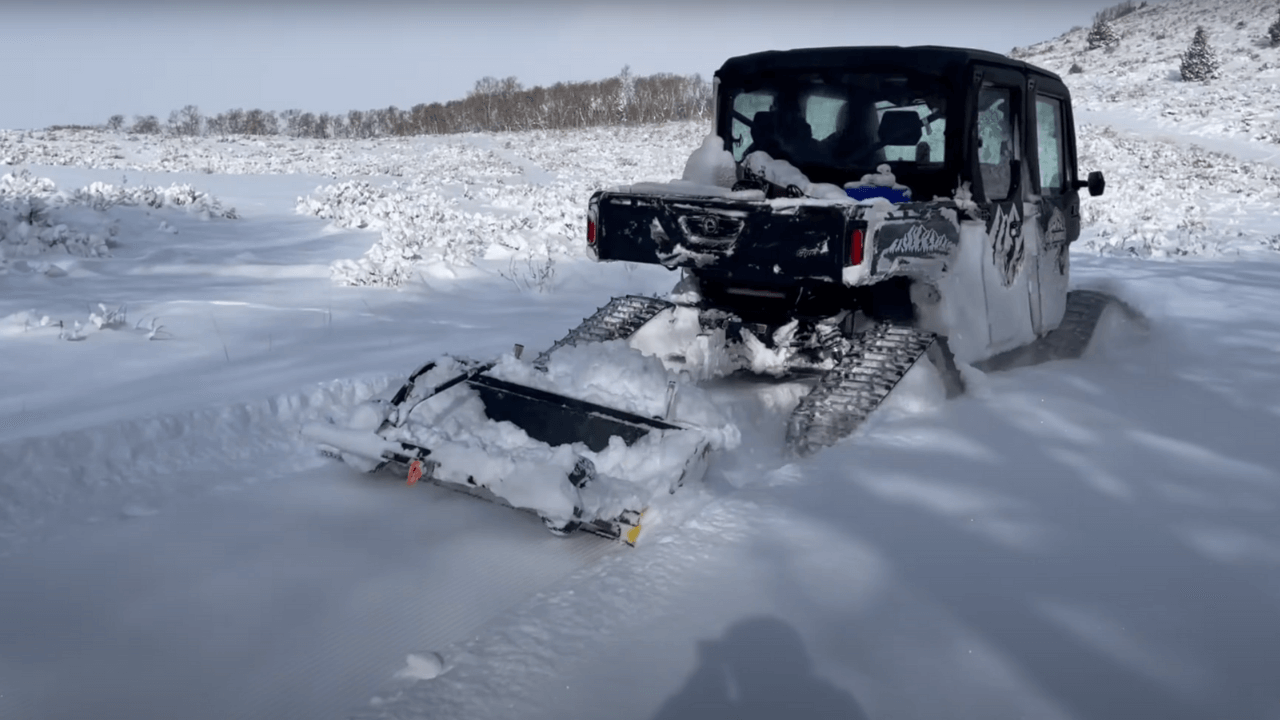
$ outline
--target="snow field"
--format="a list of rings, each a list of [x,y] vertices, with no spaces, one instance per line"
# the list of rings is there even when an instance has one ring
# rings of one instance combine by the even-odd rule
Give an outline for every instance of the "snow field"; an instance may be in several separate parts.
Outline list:
[[[127,516],[151,514],[173,496],[195,491],[203,492],[207,485],[234,485],[243,479],[238,469],[251,462],[258,478],[323,462],[297,434],[302,423],[322,420],[368,399],[386,388],[393,378],[378,376],[361,379],[334,380],[303,391],[280,394],[259,401],[125,420],[79,430],[0,443],[0,556],[11,554],[36,538],[59,530],[61,525],[108,519],[112,513]]]
[[[612,128],[573,133],[532,132],[421,141],[422,159],[388,186],[361,179],[346,180],[297,199],[296,212],[332,222],[338,228],[374,231],[381,235],[362,258],[335,260],[331,270],[334,280],[349,285],[395,286],[487,272],[507,261],[507,269],[498,271],[519,289],[548,291],[558,287],[555,264],[580,260],[585,226],[581,205],[594,187],[676,177],[699,183],[723,181],[722,153],[708,153],[700,122],[648,128]],[[1086,124],[1081,129],[1081,170],[1103,168],[1111,181],[1105,196],[1081,201],[1089,228],[1076,250],[1148,257],[1233,254],[1270,248],[1278,241],[1264,218],[1276,216],[1277,166],[1238,160],[1226,155]],[[142,207],[158,210],[177,209],[205,219],[235,219],[217,199],[186,184],[166,188],[93,183],[68,193],[26,171],[6,175],[0,193],[9,221],[2,264],[11,271],[61,273],[57,258],[65,254],[109,258],[123,214]],[[268,146],[197,139],[166,139],[158,144],[170,160],[158,167],[192,170],[220,150],[228,150],[228,164],[245,148],[287,150],[286,157],[307,159],[301,170],[337,176],[362,172],[380,156],[394,158],[408,147],[403,141],[355,144],[334,141],[321,153],[312,140],[273,140]],[[78,340],[111,327],[154,338],[155,318],[130,328],[125,307],[103,305],[80,320],[31,309],[8,316],[8,331]],[[658,356],[674,351],[688,356],[700,379],[715,376],[724,359],[709,356],[711,339],[685,333],[683,347],[647,347],[643,330],[632,344]],[[625,393],[620,402],[643,399],[646,414],[660,414],[666,380],[648,391]],[[548,463],[547,484],[560,488],[561,506],[573,498],[562,487],[567,455]],[[78,152],[66,132],[42,141],[28,135],[23,145]],[[732,423],[705,417],[692,422],[706,428],[730,428],[717,445],[732,447]],[[596,459],[635,473],[637,452]],[[460,451],[459,464],[482,467],[483,444]],[[604,359],[589,357],[558,381],[562,392],[569,378]],[[686,409],[698,389],[682,384],[677,408]],[[237,166],[242,172],[280,169],[265,161]],[[616,507],[623,499],[589,499],[603,507]],[[173,150],[175,142],[200,149],[184,155]],[[19,217],[39,218],[25,230]],[[618,376],[600,384],[616,391]],[[557,355],[573,358],[570,347]],[[493,466],[494,477],[507,471]]]
[[[1092,117],[1081,129],[1081,169],[1107,172],[1107,195],[1081,199],[1087,227],[1072,259],[1073,286],[1104,289],[1127,300],[1149,320],[1146,330],[1108,312],[1085,358],[987,375],[964,366],[968,395],[947,403],[927,362],[915,367],[856,438],[799,462],[782,456],[783,423],[806,387],[717,380],[715,344],[688,332],[634,338],[632,345],[689,356],[705,397],[681,387],[676,414],[726,435],[709,477],[654,505],[640,546],[562,575],[543,563],[584,544],[540,545],[537,523],[440,502],[397,519],[348,474],[330,476],[327,492],[298,481],[278,503],[206,513],[198,493],[311,470],[322,462],[296,434],[297,425],[358,414],[360,403],[393,390],[416,364],[447,351],[491,357],[515,340],[543,348],[611,294],[664,291],[677,281],[672,272],[581,263],[582,211],[591,189],[678,177],[705,135],[704,125],[367,141],[115,139],[80,133],[0,133],[0,157],[32,165],[14,203],[57,193],[38,164],[202,173],[243,211],[236,221],[175,207],[69,204],[55,220],[87,240],[27,243],[0,276],[0,418],[0,554],[46,569],[22,577],[36,597],[6,594],[10,617],[38,619],[38,608],[53,607],[43,635],[18,639],[9,661],[66,703],[68,717],[102,710],[101,697],[163,695],[137,647],[162,638],[180,660],[235,646],[241,636],[174,612],[164,624],[112,569],[205,541],[207,556],[250,530],[252,574],[234,557],[203,575],[185,552],[162,559],[188,571],[190,599],[231,616],[278,602],[280,616],[235,626],[268,666],[224,660],[217,673],[236,689],[289,682],[284,711],[369,657],[391,658],[385,687],[344,694],[362,718],[559,718],[602,706],[623,717],[695,718],[766,693],[851,717],[943,717],[1128,718],[1135,706],[1165,718],[1266,717],[1275,710],[1280,487],[1273,433],[1280,415],[1276,175],[1269,142],[1241,134],[1244,116],[1266,114],[1267,57],[1216,87],[1170,83],[1131,99],[1118,61],[1129,62],[1127,38],[1116,52],[1085,57],[1086,73],[1064,76]],[[671,375],[619,347],[559,352],[558,385],[588,394],[614,387],[637,410],[654,411]],[[82,576],[79,597],[67,597],[69,558],[44,539],[77,529],[92,540],[126,518],[140,531],[132,553],[90,555],[108,577]],[[541,593],[514,593],[475,568],[518,555]],[[259,552],[324,541],[311,584],[290,585],[293,555]],[[439,628],[463,614],[464,606],[486,610],[461,636],[405,641],[403,628]],[[176,342],[146,343],[133,308],[160,311]],[[1216,6],[1223,25],[1274,19],[1274,10],[1246,3]],[[1216,16],[1191,2],[1153,4],[1183,28]],[[333,179],[332,187],[300,191],[276,175],[304,172]],[[191,495],[186,527],[165,526],[168,498]],[[481,584],[456,595],[433,585],[449,568]],[[395,626],[369,610],[409,600],[411,621]],[[181,690],[210,690],[207,669],[193,665]],[[102,609],[93,594],[116,586],[121,619]],[[310,612],[333,594],[352,611],[338,617]],[[129,293],[127,324],[112,321],[114,289]],[[43,319],[70,321],[85,320],[78,344]],[[389,567],[356,585],[348,568],[381,562]],[[227,717],[233,702],[211,692],[206,717]],[[119,247],[87,241],[120,220]],[[489,427],[484,442],[515,442],[516,434]],[[89,655],[78,632],[96,632],[110,625]],[[1196,112],[1152,116],[1156,101]],[[473,464],[484,452],[461,446],[460,460]],[[153,232],[161,218],[183,234]],[[621,452],[615,466],[649,458]],[[211,402],[213,391],[248,401]]]

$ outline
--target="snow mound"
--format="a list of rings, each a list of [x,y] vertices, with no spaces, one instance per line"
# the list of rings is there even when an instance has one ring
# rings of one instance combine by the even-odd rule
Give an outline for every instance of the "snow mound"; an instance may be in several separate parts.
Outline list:
[[[417,680],[432,680],[444,671],[444,660],[439,654],[432,652],[422,654],[411,654],[406,657],[406,666],[397,673],[395,677]]]

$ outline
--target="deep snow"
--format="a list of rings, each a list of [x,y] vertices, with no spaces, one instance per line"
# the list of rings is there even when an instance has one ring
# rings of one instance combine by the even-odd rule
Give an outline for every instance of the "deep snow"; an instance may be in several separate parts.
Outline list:
[[[706,131],[696,125],[349,143],[119,141],[117,151],[72,133],[23,135],[24,167],[65,194],[22,180],[49,208],[16,242],[7,198],[0,299],[0,591],[0,717],[553,718],[603,712],[620,719],[796,716],[866,718],[1280,718],[1273,668],[1280,667],[1280,454],[1273,439],[1280,424],[1280,259],[1271,240],[1280,229],[1273,158],[1190,149],[1180,128],[1162,125],[1158,140],[1140,106],[1094,104],[1125,122],[1085,128],[1081,168],[1107,171],[1108,195],[1081,201],[1089,225],[1072,255],[1072,286],[1107,289],[1145,314],[1145,327],[1109,313],[1084,358],[986,375],[966,367],[970,393],[950,402],[926,364],[914,369],[857,437],[798,462],[782,454],[783,421],[805,388],[791,383],[706,380],[701,390],[742,436],[738,447],[716,455],[705,481],[680,490],[635,550],[589,537],[551,538],[535,517],[399,478],[365,476],[318,456],[297,434],[303,423],[338,417],[443,353],[496,359],[518,342],[536,354],[614,294],[668,292],[678,278],[661,268],[589,263],[580,245],[587,188],[679,178]],[[87,202],[94,181],[160,198],[176,182],[235,216],[166,203]]]

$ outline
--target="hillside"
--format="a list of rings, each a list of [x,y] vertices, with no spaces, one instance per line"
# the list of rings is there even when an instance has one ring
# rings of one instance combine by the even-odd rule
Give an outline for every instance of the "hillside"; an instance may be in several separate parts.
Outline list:
[[[1254,142],[1273,147],[1243,154],[1250,159],[1280,156],[1280,47],[1269,47],[1266,29],[1280,17],[1280,4],[1272,0],[1173,0],[1144,6],[1112,22],[1121,40],[1117,46],[1087,50],[1088,27],[1074,29],[1055,38],[1024,48],[1014,48],[1013,55],[1061,74],[1072,88],[1078,108],[1128,127],[1140,121],[1143,127],[1207,140],[1231,140],[1233,150]],[[1221,64],[1219,79],[1206,83],[1182,81],[1178,68],[1198,26],[1204,27]]]
[[[1280,5],[1272,0],[1177,0],[1148,4],[1112,22],[1120,43],[1108,48],[1087,49],[1088,27],[1073,29],[1053,39],[1011,52],[1013,56],[1059,73],[1071,89],[1076,110],[1081,170],[1102,169],[1108,179],[1107,193],[1084,204],[1085,222],[1093,231],[1076,247],[1079,251],[1152,257],[1192,255],[1225,256],[1280,250],[1280,48],[1269,47],[1265,39],[1268,26],[1280,16]],[[1221,63],[1219,78],[1206,83],[1182,81],[1178,67],[1198,25],[1204,27]]]

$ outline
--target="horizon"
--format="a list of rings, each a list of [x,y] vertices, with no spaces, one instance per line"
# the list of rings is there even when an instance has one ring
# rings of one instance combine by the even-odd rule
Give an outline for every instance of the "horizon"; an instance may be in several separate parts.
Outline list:
[[[635,76],[669,73],[708,79],[727,57],[765,50],[836,45],[953,45],[1002,52],[1053,38],[1090,21],[1096,12],[1116,4],[1111,0],[1024,3],[1013,0],[979,0],[964,6],[932,0],[904,0],[891,9],[823,0],[776,6],[753,0],[743,3],[715,2],[688,8],[667,0],[658,3],[564,2],[523,5],[496,0],[416,6],[383,0],[352,7],[333,2],[306,5],[297,0],[266,6],[202,1],[177,7],[151,2],[81,5],[59,2],[10,6],[6,52],[18,71],[11,73],[7,102],[0,106],[0,129],[41,129],[56,125],[102,125],[116,113],[131,119],[152,114],[163,122],[169,113],[194,104],[206,117],[235,108],[336,114],[464,99],[483,77],[514,77],[526,88],[615,77],[627,65]],[[903,12],[912,16],[911,28],[902,27]],[[735,30],[723,30],[727,13]]]

